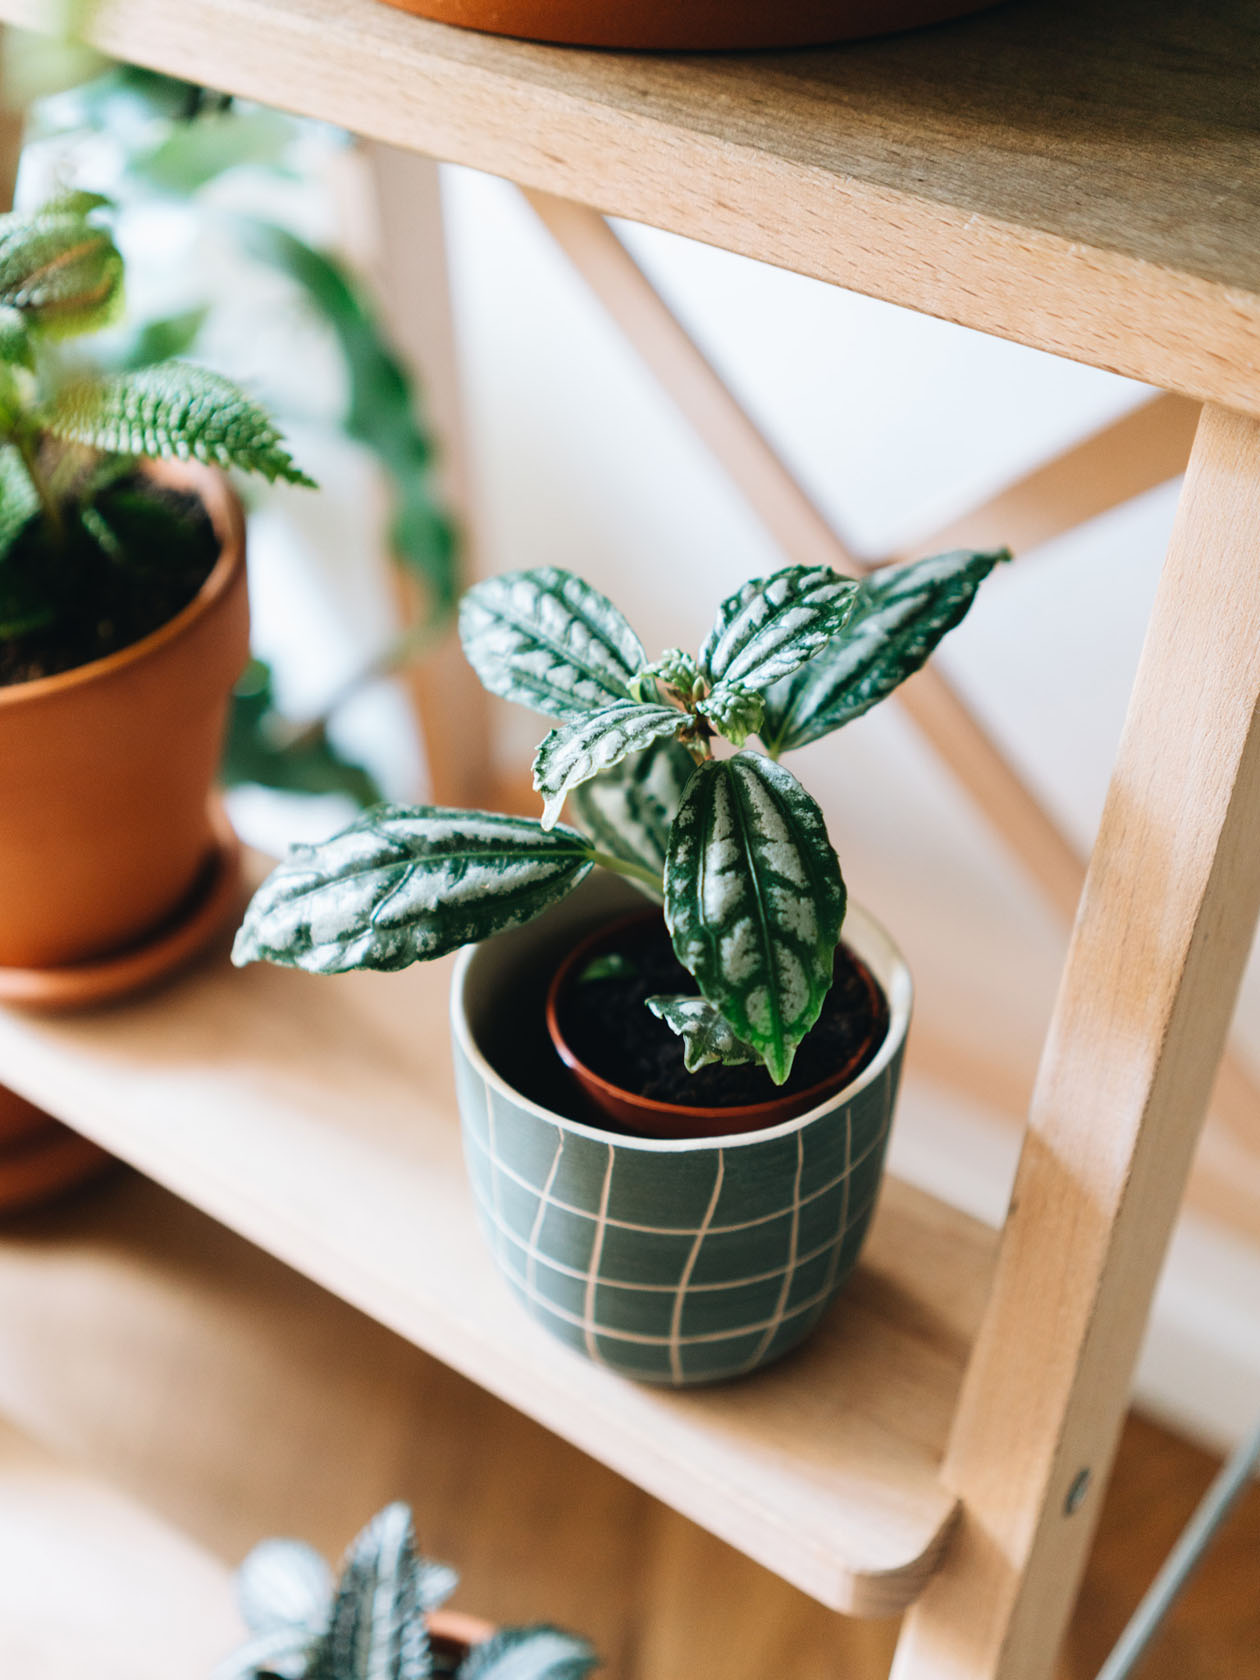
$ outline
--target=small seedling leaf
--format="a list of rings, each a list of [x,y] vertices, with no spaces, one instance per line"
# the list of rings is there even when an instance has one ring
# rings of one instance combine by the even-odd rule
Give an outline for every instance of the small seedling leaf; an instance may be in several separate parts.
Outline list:
[[[684,1061],[687,1072],[695,1072],[710,1064],[739,1065],[762,1060],[755,1049],[741,1040],[721,1013],[705,998],[684,994],[651,996],[646,999],[647,1008],[683,1040]]]

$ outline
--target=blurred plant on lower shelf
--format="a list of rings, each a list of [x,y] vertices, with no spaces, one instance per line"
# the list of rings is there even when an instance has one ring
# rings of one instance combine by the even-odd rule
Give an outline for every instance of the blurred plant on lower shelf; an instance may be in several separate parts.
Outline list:
[[[597,1664],[596,1656],[586,1641],[546,1625],[498,1630],[481,1642],[457,1648],[451,1642],[431,1637],[428,1619],[452,1594],[459,1578],[450,1567],[422,1558],[416,1550],[411,1511],[397,1502],[379,1512],[350,1544],[337,1579],[314,1548],[295,1540],[269,1540],[256,1547],[244,1561],[237,1578],[238,1603],[251,1635],[244,1646],[217,1669],[213,1680],[583,1680]]]
[[[252,383],[276,388],[272,401],[288,422],[311,422],[310,372],[288,342],[259,317],[258,295],[279,296],[272,313],[282,324],[305,321],[343,394],[332,427],[370,453],[390,499],[386,538],[393,561],[419,584],[426,613],[424,624],[390,644],[326,702],[320,717],[297,723],[279,708],[272,673],[260,661],[251,666],[236,696],[224,770],[229,786],[246,781],[288,793],[341,793],[364,805],[380,796],[373,776],[328,739],[332,715],[370,683],[416,660],[453,611],[459,588],[458,540],[433,485],[434,452],[415,381],[393,346],[370,297],[350,265],[313,233],[307,184],[349,140],[336,130],[133,66],[113,64],[65,44],[66,72],[58,76],[38,38],[14,31],[6,52],[12,86],[15,62],[28,91],[53,90],[31,107],[26,128],[56,186],[108,193],[125,236],[130,218],[137,239],[195,246],[208,260],[173,264],[175,299],[145,299],[113,338],[115,368],[130,371],[192,352],[213,365],[246,356]],[[285,385],[297,388],[298,413],[286,412]],[[38,77],[22,69],[37,47]],[[244,353],[232,340],[244,327],[248,336]]]

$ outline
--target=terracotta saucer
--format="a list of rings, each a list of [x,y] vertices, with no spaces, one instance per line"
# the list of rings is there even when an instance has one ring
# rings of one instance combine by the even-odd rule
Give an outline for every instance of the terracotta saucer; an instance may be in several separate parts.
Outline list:
[[[89,1180],[116,1163],[110,1155],[92,1142],[59,1123],[46,1119],[40,1130],[23,1141],[0,1151],[0,1214],[7,1216],[33,1207]]]
[[[215,850],[188,900],[163,926],[140,943],[99,959],[43,969],[0,967],[0,1004],[56,1012],[107,1002],[150,985],[190,961],[217,935],[229,917],[239,909],[242,890],[239,842],[220,806],[212,811]]]

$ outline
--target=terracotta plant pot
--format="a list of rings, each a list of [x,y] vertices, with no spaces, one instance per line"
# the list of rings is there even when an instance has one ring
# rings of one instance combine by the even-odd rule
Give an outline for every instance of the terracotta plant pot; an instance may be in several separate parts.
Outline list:
[[[533,1315],[564,1342],[597,1362],[640,1380],[679,1387],[744,1375],[781,1357],[808,1336],[852,1271],[874,1211],[911,1009],[911,976],[891,940],[871,918],[851,907],[845,925],[845,938],[874,975],[889,1002],[889,1029],[874,1058],[852,1082],[806,1113],[763,1130],[713,1138],[658,1139],[623,1135],[576,1119],[568,1075],[549,1046],[544,1017],[545,980],[577,941],[643,900],[611,877],[595,877],[544,917],[460,955],[451,991],[454,1058],[466,1160],[484,1230],[503,1274]]]
[[[92,1142],[52,1119],[8,1089],[0,1086],[0,1213],[11,1215],[24,1211],[93,1178],[113,1164],[111,1157]]]
[[[13,1002],[53,1002],[74,976],[63,971],[118,958],[198,911],[228,843],[212,817],[209,801],[219,762],[230,694],[248,659],[248,619],[242,510],[224,478],[205,469],[189,467],[164,472],[163,479],[200,495],[222,540],[220,558],[195,599],[172,620],[140,641],[108,657],[50,677],[0,689],[0,756],[5,794],[0,810],[0,1000],[7,999],[6,973],[21,976]],[[30,976],[50,970],[47,1000]]]
[[[743,1106],[707,1107],[661,1102],[609,1081],[589,1066],[568,1041],[563,1025],[565,995],[592,959],[616,949],[621,932],[659,920],[659,911],[637,912],[593,933],[575,947],[556,970],[547,992],[546,1017],[549,1035],[557,1054],[585,1094],[596,1124],[603,1120],[636,1135],[667,1138],[715,1137],[770,1128],[814,1108],[849,1082],[874,1049],[869,1037],[828,1078],[802,1091]],[[857,971],[869,990],[872,1013],[872,1036],[883,1008],[879,993],[867,966],[854,958]]]
[[[231,692],[247,661],[249,628],[242,511],[225,478],[205,468],[180,466],[155,473],[162,481],[199,494],[220,536],[221,554],[194,601],[161,628],[118,653],[60,674],[0,689],[0,1002],[45,1009],[75,1007],[119,995],[155,979],[197,953],[234,909],[238,898],[238,846],[212,797]],[[13,1212],[95,1175],[110,1157],[0,1086],[0,1211]]]
[[[495,1631],[493,1625],[479,1618],[456,1611],[438,1609],[427,1617],[428,1628],[433,1654],[441,1670],[452,1669],[462,1662],[472,1648],[488,1639]]]
[[[389,0],[404,9],[438,21],[492,33],[555,43],[604,47],[675,50],[786,47],[833,42],[915,28],[985,9],[997,0]]]

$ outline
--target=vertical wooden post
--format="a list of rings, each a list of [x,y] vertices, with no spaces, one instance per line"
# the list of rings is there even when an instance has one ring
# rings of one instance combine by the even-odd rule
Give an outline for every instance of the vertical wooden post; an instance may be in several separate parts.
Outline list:
[[[1210,407],[1201,420],[1043,1059],[989,1307],[968,1374],[943,1473],[964,1502],[964,1521],[945,1566],[907,1620],[893,1672],[896,1680],[1041,1680],[1050,1674],[1100,1506],[1150,1300],[1215,1074],[1260,903],[1260,422]]]
[[[365,148],[377,192],[381,254],[379,288],[383,315],[394,341],[422,378],[424,408],[436,436],[439,452],[437,480],[446,505],[457,523],[464,574],[471,580],[476,571],[476,525],[455,338],[438,163],[429,158],[371,142]],[[424,744],[432,799],[437,803],[474,807],[494,802],[496,784],[485,693],[464,660],[453,631],[404,674]],[[404,579],[399,585],[405,617],[413,622],[425,608],[417,589]]]

